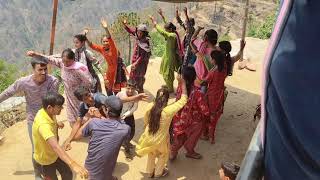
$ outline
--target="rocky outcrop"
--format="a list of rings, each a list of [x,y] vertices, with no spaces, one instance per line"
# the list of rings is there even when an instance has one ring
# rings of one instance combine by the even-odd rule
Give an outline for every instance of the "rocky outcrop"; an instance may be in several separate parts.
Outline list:
[[[27,116],[26,113],[26,107],[25,98],[23,97],[12,97],[5,101],[0,104],[0,134],[7,128],[13,125],[17,122],[25,120]]]

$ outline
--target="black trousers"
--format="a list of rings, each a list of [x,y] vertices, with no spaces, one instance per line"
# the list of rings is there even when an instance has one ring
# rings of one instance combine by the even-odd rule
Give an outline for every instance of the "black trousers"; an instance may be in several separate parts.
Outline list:
[[[129,126],[130,126],[131,129],[128,141],[129,142],[133,139],[135,132],[135,120],[133,115],[131,116],[130,116],[124,119],[125,123]]]
[[[73,174],[69,166],[59,158],[52,164],[48,165],[42,165],[38,164],[35,160],[36,168],[38,168],[45,180],[58,180],[58,178],[56,172],[57,171],[60,173],[62,180],[72,180],[73,176]]]

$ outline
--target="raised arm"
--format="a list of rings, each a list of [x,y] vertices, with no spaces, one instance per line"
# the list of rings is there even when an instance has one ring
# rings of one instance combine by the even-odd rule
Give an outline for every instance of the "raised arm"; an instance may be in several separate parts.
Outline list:
[[[167,22],[163,12],[161,8],[159,8],[158,11],[158,13],[161,17],[162,21],[166,24]]]
[[[111,38],[111,35],[109,31],[107,21],[103,19],[101,19],[101,24],[105,31],[106,35],[107,38]]]
[[[39,59],[40,60],[53,65],[58,66],[56,67],[61,68],[62,66],[62,59],[60,58],[58,58],[54,56],[47,56],[37,52],[33,51],[27,51],[27,56],[28,56]]]
[[[241,59],[243,55],[243,53],[246,43],[244,40],[240,40],[240,48],[238,52],[235,56],[232,57],[232,62],[233,64]]]
[[[177,21],[184,30],[186,30],[186,26],[185,25],[181,19],[181,16],[180,18],[178,7],[176,9],[176,19]]]
[[[95,51],[102,53],[100,52],[103,50],[102,46],[96,45],[98,44],[93,43],[88,39],[87,34],[89,33],[89,29],[84,29],[84,33],[86,37],[86,41],[89,47]]]
[[[123,25],[125,30],[130,34],[133,36],[135,36],[136,31],[135,30],[134,28],[129,27],[126,19],[125,18],[122,22]]]
[[[174,37],[175,35],[175,33],[171,33],[166,31],[159,25],[158,25],[153,16],[149,16],[150,20],[151,18],[152,23],[156,29],[160,34],[166,38]]]
[[[200,31],[204,29],[204,27],[198,26],[192,37],[192,40],[197,39],[198,34],[199,36]]]
[[[187,22],[191,22],[190,21],[188,14],[187,7],[185,7],[184,10],[184,12]]]
[[[197,38],[198,35],[203,28],[203,27],[198,26],[198,27],[192,37],[192,41],[191,39],[190,44],[191,50],[195,55],[203,57],[203,54],[201,53],[199,53],[199,51],[197,47],[194,43],[194,42]]]

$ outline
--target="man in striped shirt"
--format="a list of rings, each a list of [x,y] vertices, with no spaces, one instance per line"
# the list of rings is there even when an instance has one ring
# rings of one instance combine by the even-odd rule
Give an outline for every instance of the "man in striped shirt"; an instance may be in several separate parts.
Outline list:
[[[47,74],[47,65],[45,62],[33,59],[32,59],[31,63],[33,70],[33,74],[29,75],[30,76],[23,77],[17,80],[10,86],[0,94],[0,103],[4,101],[15,94],[21,92],[23,92],[26,99],[27,122],[28,126],[28,132],[29,136],[32,146],[32,153],[33,151],[32,130],[32,126],[36,113],[40,110],[42,106],[42,102],[41,100],[43,96],[47,94],[47,92],[53,91],[54,92],[58,92],[59,83],[58,79],[53,76]],[[40,178],[40,173],[35,171],[36,180]]]

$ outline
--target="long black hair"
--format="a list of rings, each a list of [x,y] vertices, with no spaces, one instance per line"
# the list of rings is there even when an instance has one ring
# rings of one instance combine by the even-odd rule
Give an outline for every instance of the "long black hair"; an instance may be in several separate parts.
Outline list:
[[[204,37],[205,41],[206,41],[212,44],[212,45],[216,45],[218,38],[218,34],[214,29],[210,29],[206,31],[205,32]]]
[[[225,56],[223,52],[217,50],[213,50],[211,53],[211,58],[214,59],[217,66],[219,72],[222,72],[223,71],[225,67],[224,66],[225,61],[223,60],[225,60]]]
[[[166,30],[170,30],[171,32],[175,32],[176,30],[176,26],[171,22],[167,22],[169,23],[166,23],[164,27]]]
[[[186,82],[187,92],[188,96],[189,96],[193,88],[194,82],[196,79],[196,72],[194,67],[192,66],[185,66],[184,68],[183,66],[182,73],[182,77],[185,81]]]
[[[227,67],[227,74],[230,76],[232,76],[233,70],[233,65],[230,53],[232,49],[231,43],[228,41],[223,41],[219,42],[219,47],[224,51],[225,55],[225,59]]]
[[[85,42],[87,39],[88,38],[84,35],[82,34],[78,34],[73,37],[77,39],[81,42]]]
[[[151,134],[153,135],[157,133],[160,127],[160,123],[161,113],[162,111],[167,105],[169,97],[169,92],[168,87],[164,86],[162,86],[157,92],[157,94],[153,107],[151,108],[149,120],[149,126],[148,124],[149,130],[149,134]]]

